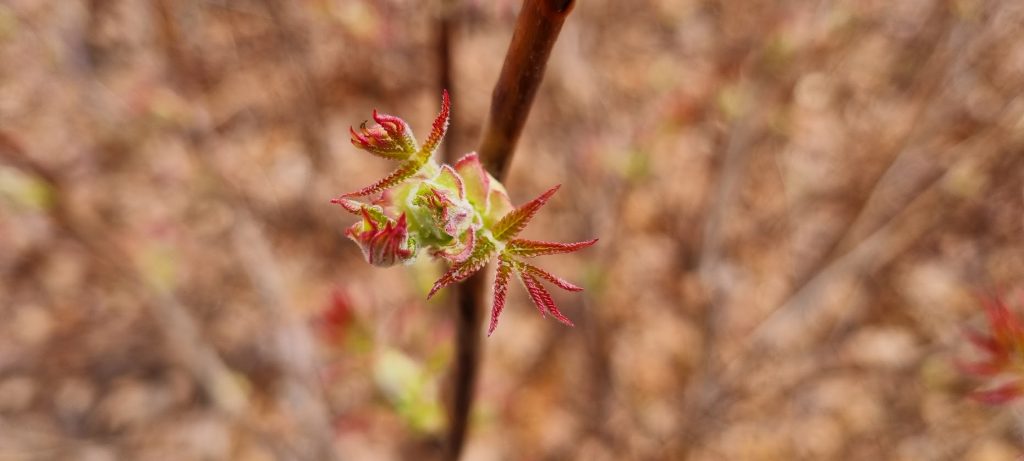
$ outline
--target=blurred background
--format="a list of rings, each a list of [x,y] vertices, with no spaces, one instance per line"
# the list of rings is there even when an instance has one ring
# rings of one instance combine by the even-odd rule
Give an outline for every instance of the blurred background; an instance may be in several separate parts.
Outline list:
[[[564,25],[506,183],[515,203],[525,202],[556,183],[565,185],[523,235],[564,242],[599,237],[599,245],[578,253],[539,260],[539,265],[587,287],[583,294],[554,293],[575,329],[541,318],[518,286],[486,347],[467,460],[1012,460],[1024,447],[1014,407],[986,407],[964,397],[980,383],[962,376],[952,363],[971,354],[962,331],[985,325],[978,297],[995,290],[1020,308],[1024,267],[1024,2],[989,0],[829,1],[581,0]],[[347,128],[368,119],[373,108],[405,118],[422,139],[439,107],[442,50],[438,45],[442,3],[405,0],[1,0],[0,5],[0,460],[153,460],[430,459],[443,435],[454,318],[449,296],[425,302],[425,293],[443,268],[425,257],[410,267],[371,268],[342,233],[355,219],[327,201],[378,179],[394,165],[351,147]],[[452,156],[475,149],[520,1],[447,1],[453,98]]]

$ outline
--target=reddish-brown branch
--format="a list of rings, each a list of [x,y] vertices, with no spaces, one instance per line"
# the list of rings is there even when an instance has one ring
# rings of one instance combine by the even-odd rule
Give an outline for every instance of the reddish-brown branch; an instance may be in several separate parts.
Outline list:
[[[503,179],[540,83],[552,48],[557,38],[563,23],[575,4],[574,0],[526,0],[518,17],[514,32],[499,79],[492,94],[492,101],[489,115],[478,150],[483,164],[496,178]]]
[[[490,173],[500,180],[504,180],[515,148],[543,75],[550,53],[565,20],[574,5],[574,0],[526,0],[518,17],[514,32],[499,78],[492,95],[492,102],[488,120],[485,126],[478,151],[484,165]],[[480,343],[486,279],[482,270],[462,284],[457,295],[456,348],[453,397],[451,402],[446,457],[451,460],[459,459],[464,446],[482,352]]]

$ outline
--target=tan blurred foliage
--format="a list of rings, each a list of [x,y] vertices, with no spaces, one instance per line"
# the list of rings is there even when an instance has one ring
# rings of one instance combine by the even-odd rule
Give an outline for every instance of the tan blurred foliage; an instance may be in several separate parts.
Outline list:
[[[1005,0],[821,1],[581,0],[562,31],[506,184],[518,203],[559,182],[565,185],[525,234],[563,242],[599,236],[598,247],[540,264],[583,284],[587,292],[556,297],[576,329],[541,319],[521,291],[514,289],[499,332],[485,341],[485,362],[466,459],[921,460],[1009,461],[1024,448],[1014,408],[986,408],[963,398],[970,385],[950,364],[964,351],[961,329],[979,322],[976,294],[1024,287],[1024,2]],[[448,300],[423,301],[440,268],[431,262],[389,269],[370,268],[342,233],[353,219],[327,203],[332,196],[368,184],[391,166],[349,146],[347,130],[377,109],[405,117],[420,134],[428,127],[440,93],[433,27],[438,3],[403,0],[5,0],[0,7],[0,460],[225,459],[423,459],[436,448],[453,335]],[[468,0],[455,7],[453,112],[458,153],[474,147],[519,4]]]

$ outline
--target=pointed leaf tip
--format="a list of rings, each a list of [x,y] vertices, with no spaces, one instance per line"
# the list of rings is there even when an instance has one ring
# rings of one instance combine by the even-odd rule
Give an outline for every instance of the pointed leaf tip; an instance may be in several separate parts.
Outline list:
[[[380,113],[374,108],[372,117],[376,124],[368,127],[366,121],[360,124],[359,131],[350,126],[350,141],[355,146],[379,157],[394,160],[406,160],[418,151],[415,139],[412,134],[411,129],[405,121],[398,117]]]
[[[583,291],[583,288],[576,285],[535,266],[525,263],[521,263],[525,271],[533,275],[544,279],[564,290],[575,292]]]
[[[562,323],[568,326],[574,326],[573,322],[560,312],[548,291],[542,285],[539,280],[532,275],[528,273],[520,271],[519,275],[537,308],[543,312],[545,310]]]
[[[560,185],[556,185],[531,201],[517,208],[500,219],[494,226],[492,233],[499,240],[506,241],[514,237],[523,230],[533,217],[540,209],[560,187]]]
[[[434,284],[428,294],[427,297],[428,300],[432,298],[439,290],[453,283],[448,276],[447,273],[434,283]]]
[[[392,115],[379,113],[377,109],[373,109],[372,114],[374,121],[383,127],[389,133],[396,136],[403,133],[405,130],[406,124],[403,119]]]
[[[350,126],[350,137],[352,143],[358,146],[362,146],[368,144],[368,140],[363,136],[355,131],[354,127]]]
[[[346,198],[342,196],[330,200],[330,203],[336,204],[340,206],[347,211],[354,214],[358,214],[363,205],[357,201]]]

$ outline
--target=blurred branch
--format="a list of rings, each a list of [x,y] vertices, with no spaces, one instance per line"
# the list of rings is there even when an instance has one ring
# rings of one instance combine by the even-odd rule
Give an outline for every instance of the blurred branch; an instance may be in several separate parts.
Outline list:
[[[868,234],[884,223],[884,217],[877,213],[880,204],[892,202],[892,198],[881,199],[882,192],[888,190],[891,185],[906,181],[905,172],[899,168],[910,155],[915,142],[921,134],[932,133],[941,128],[933,121],[926,123],[926,118],[934,118],[934,114],[943,93],[949,89],[948,83],[953,77],[947,69],[960,67],[964,58],[965,33],[963,24],[954,23],[950,28],[943,28],[943,35],[936,38],[923,64],[918,71],[914,85],[908,90],[912,95],[911,113],[901,138],[893,147],[883,145],[876,148],[892,159],[887,168],[876,180],[868,194],[860,199],[857,213],[841,235],[832,241],[830,247],[820,259],[808,265],[807,269],[796,274],[795,286],[804,286],[827,265],[833,262],[866,238]],[[937,8],[938,21],[950,21]],[[894,213],[899,210],[889,210]]]
[[[544,73],[545,66],[564,21],[574,6],[574,0],[526,0],[518,17],[513,35],[498,81],[492,94],[491,108],[478,151],[485,168],[499,180],[505,179],[512,156]],[[446,455],[449,460],[459,460],[464,447],[481,355],[480,336],[484,311],[482,301],[485,290],[485,276],[482,270],[462,284],[457,296],[456,345],[453,395],[451,403]]]
[[[777,308],[761,321],[751,333],[745,350],[764,351],[781,346],[788,333],[795,331],[802,325],[812,324],[816,320],[820,320],[821,310],[824,305],[820,300],[826,289],[847,278],[870,272],[886,264],[914,243],[937,222],[942,214],[934,211],[942,202],[943,186],[951,184],[957,175],[983,168],[1001,153],[997,145],[992,144],[991,130],[987,130],[953,147],[963,151],[959,161],[931,181],[923,185],[895,216],[841,257],[828,264]]]
[[[328,406],[317,373],[315,348],[309,332],[301,321],[289,307],[282,278],[268,240],[251,216],[242,208],[236,208],[236,221],[232,233],[234,248],[252,284],[259,293],[270,324],[276,326],[273,331],[273,360],[282,371],[281,400],[286,403],[306,438],[308,445],[301,450],[304,458],[326,460],[337,458],[332,446],[333,435],[327,410]]]
[[[915,86],[913,115],[888,167],[878,178],[847,230],[835,242],[831,254],[816,269],[797,281],[793,293],[755,327],[751,342],[777,341],[783,319],[796,315],[810,315],[812,305],[826,286],[850,274],[877,268],[896,255],[897,249],[888,254],[881,254],[882,249],[903,248],[912,244],[916,235],[899,242],[887,243],[895,238],[893,228],[908,219],[908,215],[940,192],[940,187],[951,175],[961,173],[963,169],[989,162],[995,146],[983,147],[998,132],[997,127],[983,130],[949,148],[947,152],[977,150],[980,154],[962,153],[959,160],[946,168],[935,173],[931,179],[919,178],[914,185],[902,198],[884,194],[901,182],[908,182],[908,170],[905,166],[912,151],[910,147],[918,133],[931,133],[939,128],[933,123],[921,123],[924,117],[935,117],[933,108],[951,86],[951,81],[959,77],[953,73],[965,68],[968,54],[963,50],[977,38],[964,23],[953,23],[931,50],[919,73],[922,77]],[[925,158],[934,159],[952,156],[929,152]],[[1014,101],[1008,101],[999,109],[1005,113]],[[920,228],[917,235],[924,232],[927,228]],[[939,20],[949,20],[943,16]]]
[[[191,316],[188,311],[170,291],[147,276],[129,252],[114,238],[111,230],[81,218],[71,211],[67,202],[67,187],[60,174],[33,160],[14,139],[0,131],[0,160],[36,177],[45,183],[51,192],[52,202],[49,209],[51,218],[59,229],[80,244],[93,259],[108,267],[142,297],[151,301],[143,304],[149,307],[156,324],[170,344],[170,348],[211,398],[217,408],[237,421],[250,404],[247,394],[237,381],[232,371],[214,349],[202,338],[201,329]]]
[[[738,392],[744,375],[754,363],[770,363],[774,354],[806,336],[797,337],[792,333],[805,330],[811,325],[823,323],[824,317],[822,296],[835,285],[878,270],[911,246],[937,224],[942,214],[934,211],[945,204],[944,196],[948,194],[948,188],[964,175],[990,168],[1003,153],[1018,148],[1000,149],[995,129],[988,129],[951,148],[960,152],[959,160],[931,181],[922,186],[894,217],[840,258],[828,264],[769,315],[761,320],[731,359],[725,362],[721,380],[726,390],[718,393],[700,416],[706,417],[708,423],[712,423],[716,407]],[[1015,157],[1011,168],[1019,168],[1024,161],[1024,157]]]
[[[148,276],[129,251],[114,238],[112,230],[77,216],[69,208],[67,186],[61,173],[39,163],[30,157],[13,138],[0,131],[0,161],[34,176],[48,186],[52,199],[48,211],[56,227],[81,246],[92,259],[125,283],[137,296],[150,302],[141,303],[148,308],[155,324],[168,343],[168,349],[199,385],[217,409],[244,431],[251,434],[281,459],[292,459],[298,454],[277,438],[268,436],[267,430],[252,423],[247,415],[253,405],[249,393],[213,346],[203,337],[201,328],[189,311],[169,289]]]
[[[447,90],[453,99],[456,97],[452,74],[454,65],[452,59],[452,39],[457,18],[457,0],[441,0],[436,24],[437,38],[436,44],[439,86],[443,90]],[[449,120],[446,142],[442,143],[441,149],[446,163],[453,164],[459,151],[456,144],[459,140],[458,125],[454,119],[453,113]]]
[[[833,257],[849,250],[883,222],[885,216],[883,211],[893,198],[883,196],[896,186],[907,181],[907,170],[903,168],[906,163],[912,163],[913,148],[922,134],[930,134],[940,129],[935,122],[940,104],[955,86],[954,82],[961,76],[955,75],[957,70],[965,67],[967,54],[964,50],[966,42],[966,26],[954,22],[942,40],[938,40],[919,72],[920,77],[915,85],[911,118],[905,134],[897,145],[889,166],[877,179],[870,192],[864,199],[858,212],[842,237],[836,241],[832,251]]]
[[[859,242],[854,242],[863,253],[856,256],[863,264],[852,263],[851,256],[853,252],[843,253],[855,229],[859,227],[867,206],[874,200],[879,184],[865,201],[860,213],[844,235],[834,241],[830,250],[806,273],[798,274],[795,283],[798,288],[791,298],[755,328],[754,339],[747,342],[731,361],[721,357],[718,334],[724,303],[719,269],[722,208],[730,202],[738,177],[742,154],[734,152],[735,144],[750,144],[741,140],[748,136],[750,121],[740,120],[732,128],[715,203],[706,222],[699,272],[702,281],[709,291],[709,300],[705,318],[702,362],[692,384],[687,389],[684,395],[684,432],[689,440],[682,448],[683,453],[688,453],[708,431],[715,431],[716,417],[736,394],[737,383],[731,380],[748,370],[752,365],[765,357],[765,349],[771,345],[763,343],[761,328],[767,323],[777,323],[780,319],[772,319],[777,314],[788,319],[790,315],[779,314],[780,310],[794,311],[794,302],[799,296],[802,310],[820,294],[821,275],[830,273],[826,279],[839,273],[851,275],[859,268],[867,271],[866,262],[872,258],[881,259],[881,250],[891,246],[872,246],[869,251],[864,243],[874,238],[861,238]],[[914,115],[903,138],[901,148],[905,151],[917,129],[918,121],[942,81],[941,66],[961,37],[954,33],[945,40],[937,40],[919,74],[923,76],[913,88],[915,95]],[[783,333],[777,332],[772,337],[781,339]],[[888,175],[883,175],[879,182],[883,183]],[[924,232],[925,228],[914,228],[911,233],[915,230]],[[893,236],[887,235],[870,237],[889,238]],[[904,241],[908,245],[913,238]],[[746,150],[746,145],[738,150]]]
[[[725,221],[738,200],[743,178],[746,172],[752,140],[763,123],[761,114],[753,107],[746,110],[730,125],[724,145],[724,157],[714,193],[708,206],[708,214],[705,218],[697,270],[702,284],[707,292],[702,311],[703,318],[700,360],[683,394],[682,428],[680,432],[687,438],[684,450],[690,450],[695,445],[693,441],[698,440],[712,428],[701,415],[707,412],[715,405],[722,390],[720,382],[720,336],[728,298],[726,277],[724,273],[722,236]],[[756,84],[744,79],[737,85],[745,93],[743,100],[760,100],[759,90]]]

